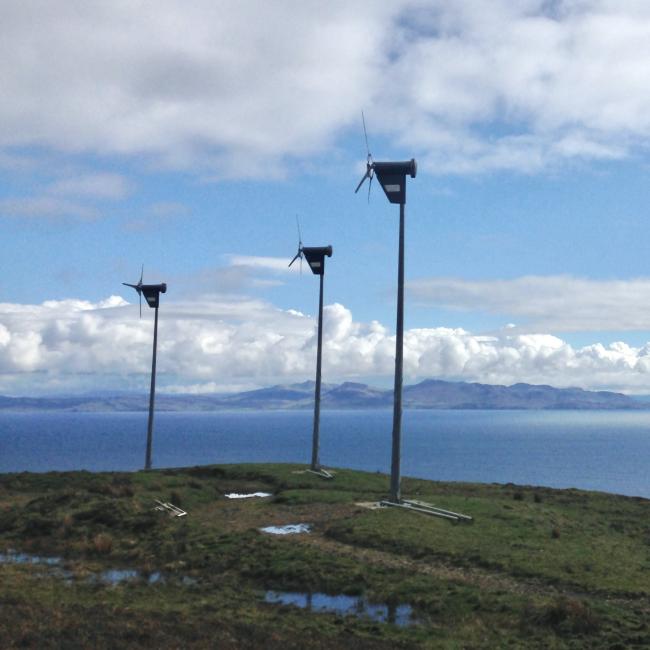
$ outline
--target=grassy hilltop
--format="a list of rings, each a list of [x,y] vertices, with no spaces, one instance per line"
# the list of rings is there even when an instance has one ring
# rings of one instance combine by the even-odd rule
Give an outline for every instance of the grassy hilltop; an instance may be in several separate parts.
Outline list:
[[[370,509],[362,505],[385,497],[389,479],[384,475],[340,470],[333,481],[325,481],[290,465],[231,465],[125,473],[92,473],[4,474],[0,480],[0,648],[347,648],[623,648],[650,647],[650,501],[574,490],[403,480],[403,494],[474,516],[474,524],[461,524],[395,509]],[[413,624],[402,626],[352,614],[323,613],[264,601],[267,590],[362,596],[369,603],[412,606]],[[310,534],[276,536],[260,532],[260,526],[311,523]],[[190,513],[178,519],[155,510],[155,498],[170,501]],[[272,492],[268,499],[226,499],[224,493]],[[111,585],[111,575],[130,576]],[[108,570],[134,570],[130,573],[110,574]]]

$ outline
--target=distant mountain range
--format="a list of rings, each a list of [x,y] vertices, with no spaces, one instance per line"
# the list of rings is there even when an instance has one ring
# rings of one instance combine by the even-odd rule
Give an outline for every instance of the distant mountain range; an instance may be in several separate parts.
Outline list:
[[[556,388],[545,385],[516,384],[511,386],[489,385],[476,383],[450,382],[430,379],[403,388],[403,404],[405,408],[436,409],[622,409],[629,410],[650,409],[650,403],[618,393],[605,391],[586,391],[579,388]],[[231,394],[190,395],[186,394],[157,394],[156,409],[160,411],[212,411],[229,409],[265,410],[313,408],[314,381],[288,385],[278,385],[261,389]],[[111,394],[33,398],[0,396],[0,411],[44,411],[48,410],[81,412],[146,411],[148,407],[148,394],[115,393]],[[346,382],[339,385],[322,385],[322,409],[358,409],[391,408],[394,391],[374,388],[362,383]]]

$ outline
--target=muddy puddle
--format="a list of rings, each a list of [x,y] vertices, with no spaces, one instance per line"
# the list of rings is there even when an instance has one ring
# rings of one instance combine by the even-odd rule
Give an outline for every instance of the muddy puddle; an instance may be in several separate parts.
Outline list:
[[[363,597],[340,595],[333,596],[322,593],[267,591],[265,595],[264,601],[273,604],[291,605],[311,612],[332,613],[343,616],[353,615],[359,618],[365,618],[377,622],[394,624],[400,627],[405,627],[417,624],[410,605],[395,605],[370,603]]]
[[[162,573],[158,571],[148,572],[133,569],[111,568],[96,572],[86,573],[77,577],[74,572],[65,568],[63,558],[54,556],[50,557],[9,551],[5,553],[0,553],[0,564],[24,564],[37,565],[43,567],[47,575],[61,578],[68,584],[76,581],[110,586],[114,586],[126,583],[135,583],[152,585],[170,582],[179,583],[185,586],[193,586],[197,584],[197,579],[187,576],[180,576]]]

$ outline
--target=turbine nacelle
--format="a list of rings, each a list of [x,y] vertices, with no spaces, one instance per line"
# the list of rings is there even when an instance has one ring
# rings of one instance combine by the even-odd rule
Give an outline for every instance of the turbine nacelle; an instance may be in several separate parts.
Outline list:
[[[369,159],[366,173],[362,178],[354,192],[357,193],[367,178],[372,184],[372,178],[376,175],[388,199],[391,203],[402,204],[406,202],[406,177],[408,174],[411,178],[415,178],[417,173],[417,163],[414,158],[408,161],[392,162],[374,162]]]
[[[154,284],[143,284],[143,269],[142,269],[140,278],[137,284],[121,283],[125,286],[128,286],[136,290],[140,299],[140,318],[142,315],[142,296],[144,295],[147,304],[152,308],[159,308],[159,299],[160,293],[166,293],[167,289],[166,283]]]
[[[289,264],[289,268],[299,257],[302,263],[303,256],[307,261],[310,268],[315,275],[323,275],[325,263],[324,260],[325,256],[332,257],[333,249],[331,245],[324,247],[304,247],[300,242],[297,254],[294,257]]]
[[[369,202],[372,179],[376,175],[389,201],[398,204],[406,204],[406,174],[415,179],[417,172],[417,164],[415,160],[396,162],[374,162],[370,151],[364,115],[362,110],[362,118],[364,135],[367,153],[366,172],[355,189],[355,194],[359,191],[366,179],[369,179],[368,196]]]
[[[167,287],[166,283],[159,283],[161,284],[142,285],[141,290],[149,307],[154,308],[159,307],[159,303],[160,293],[166,293]]]
[[[325,261],[324,260],[325,256],[331,257],[333,252],[333,247],[331,245],[324,247],[301,247],[301,250],[305,257],[310,268],[315,275],[323,275],[324,273]]]

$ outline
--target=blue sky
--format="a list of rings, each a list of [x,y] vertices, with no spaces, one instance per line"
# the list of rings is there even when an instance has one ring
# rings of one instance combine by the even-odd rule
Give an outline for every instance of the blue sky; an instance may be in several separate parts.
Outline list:
[[[131,3],[55,4],[29,1],[0,6],[0,76],[4,97],[0,110],[0,233],[4,242],[0,283],[0,392],[10,394],[66,393],[102,389],[145,389],[148,382],[152,313],[138,319],[135,297],[120,282],[137,280],[142,263],[146,281],[169,283],[161,308],[159,384],[163,390],[209,392],[299,381],[313,377],[318,278],[285,266],[296,252],[296,214],[300,220],[305,245],[334,245],[334,256],[327,261],[324,380],[390,384],[393,366],[398,211],[375,185],[370,201],[353,190],[363,173],[366,153],[360,114],[364,110],[374,160],[417,158],[420,170],[407,191],[406,268],[407,290],[405,371],[409,382],[427,377],[506,384],[522,381],[650,393],[650,315],[648,143],[650,139],[650,8],[647,4],[599,1],[441,2],[209,2],[184,3],[170,0],[151,6]]]

